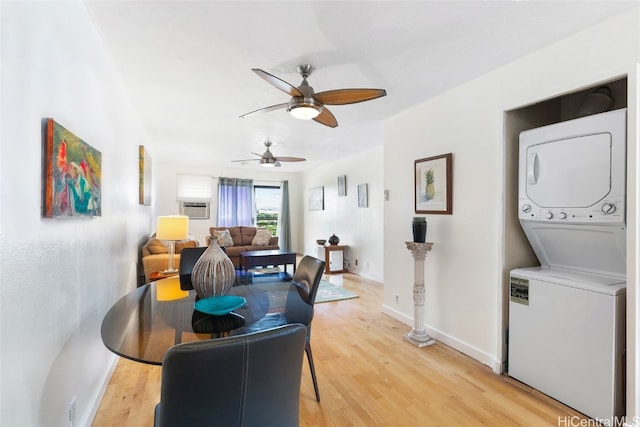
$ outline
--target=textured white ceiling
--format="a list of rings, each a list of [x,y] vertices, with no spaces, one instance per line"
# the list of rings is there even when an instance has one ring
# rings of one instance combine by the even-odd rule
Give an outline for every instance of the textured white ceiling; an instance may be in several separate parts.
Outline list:
[[[306,157],[308,162],[284,163],[281,171],[299,171],[381,145],[384,119],[566,36],[640,4],[636,1],[110,1],[84,0],[88,13],[95,23],[108,53],[121,73],[153,144],[154,161],[201,166],[258,168],[257,162],[231,164],[231,160],[253,158],[252,152],[262,153],[265,138],[274,141],[274,155]],[[258,67],[298,87],[301,80],[295,68],[305,62],[316,68],[308,80],[316,92],[353,87],[386,88],[388,96],[359,104],[330,107],[340,126],[332,129],[311,121],[296,120],[283,110],[239,118],[243,113],[289,100],[286,94],[274,88],[250,71]]]

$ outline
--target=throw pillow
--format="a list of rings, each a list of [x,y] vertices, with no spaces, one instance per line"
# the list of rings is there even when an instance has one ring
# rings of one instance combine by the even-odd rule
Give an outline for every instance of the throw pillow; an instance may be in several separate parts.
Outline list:
[[[161,241],[157,239],[153,239],[147,244],[147,248],[151,254],[159,254],[168,253],[168,247],[164,245]]]
[[[228,229],[224,229],[226,230],[218,231],[214,231],[214,237],[217,241],[218,245],[221,246],[227,247],[234,246],[234,243],[232,238]]]
[[[270,240],[272,236],[271,231],[265,228],[259,228],[256,230],[256,234],[252,240],[251,245],[254,246],[264,246],[268,245]]]
[[[179,253],[185,248],[193,248],[197,247],[197,242],[194,240],[187,240],[189,241],[176,242],[175,245],[175,253]]]

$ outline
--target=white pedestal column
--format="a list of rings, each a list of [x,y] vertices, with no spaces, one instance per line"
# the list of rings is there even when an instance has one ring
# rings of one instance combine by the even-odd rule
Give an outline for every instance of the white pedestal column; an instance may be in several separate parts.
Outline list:
[[[412,331],[404,335],[404,339],[419,347],[423,347],[434,344],[436,341],[427,334],[425,328],[425,318],[424,309],[425,297],[424,274],[425,260],[427,253],[433,248],[433,243],[428,242],[424,243],[406,242],[407,247],[411,252],[414,259],[414,284],[413,289],[414,311],[414,327]]]

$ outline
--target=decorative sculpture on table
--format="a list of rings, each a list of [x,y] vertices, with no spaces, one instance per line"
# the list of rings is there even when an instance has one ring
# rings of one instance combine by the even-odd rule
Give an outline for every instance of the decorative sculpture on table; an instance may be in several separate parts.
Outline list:
[[[228,294],[235,281],[235,269],[233,263],[224,251],[220,247],[214,238],[208,248],[196,262],[192,270],[191,279],[194,289],[200,298],[205,298],[215,296],[220,296]]]

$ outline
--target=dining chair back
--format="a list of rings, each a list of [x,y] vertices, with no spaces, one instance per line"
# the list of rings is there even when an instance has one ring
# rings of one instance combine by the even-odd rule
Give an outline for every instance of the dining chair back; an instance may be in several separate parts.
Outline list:
[[[324,270],[325,262],[310,256],[304,256],[300,261],[293,276],[286,298],[285,306],[282,312],[269,313],[257,322],[230,332],[235,335],[240,335],[266,329],[279,325],[298,323],[305,325],[307,329],[305,348],[313,382],[316,399],[320,403],[319,390],[310,342],[311,323],[314,315],[314,303]]]
[[[303,323],[307,328],[307,336],[305,346],[305,350],[310,368],[316,396],[316,400],[320,403],[319,389],[315,370],[310,342],[311,328],[311,322],[313,318],[315,300],[325,266],[325,262],[310,256],[304,256],[299,263],[292,279],[292,284],[294,285],[298,295],[288,295],[285,307],[285,315],[287,323]]]
[[[190,290],[194,288],[191,281],[191,275],[194,265],[208,247],[204,246],[203,247],[183,248],[180,253],[179,269],[180,283],[181,290]]]
[[[154,418],[154,427],[197,426],[299,426],[299,408],[302,361],[306,338],[306,326],[299,324],[289,324],[264,331],[218,339],[193,342],[177,345],[169,349],[164,358],[162,371],[160,403],[156,407]]]

